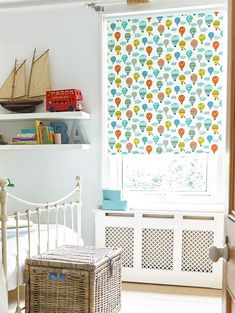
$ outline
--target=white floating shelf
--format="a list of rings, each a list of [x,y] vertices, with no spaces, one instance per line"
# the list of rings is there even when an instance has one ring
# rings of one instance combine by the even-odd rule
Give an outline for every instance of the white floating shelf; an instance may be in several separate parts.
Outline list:
[[[91,117],[89,113],[81,111],[77,111],[69,112],[71,111],[67,111],[65,112],[53,112],[23,113],[16,113],[4,114],[0,114],[0,121],[13,121],[20,120],[18,121],[25,120],[75,120],[79,119],[83,120],[87,120]]]
[[[0,145],[0,151],[12,151],[31,150],[35,151],[46,150],[50,151],[49,150],[53,151],[60,150],[71,150],[69,149],[76,150],[88,150],[92,147],[91,146],[90,144],[49,144],[27,145],[12,145],[8,144],[10,145]]]

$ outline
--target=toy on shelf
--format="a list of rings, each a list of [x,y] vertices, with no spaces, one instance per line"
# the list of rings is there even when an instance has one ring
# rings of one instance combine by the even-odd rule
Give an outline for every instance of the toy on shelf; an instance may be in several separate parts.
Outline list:
[[[103,210],[118,211],[125,211],[128,209],[128,205],[127,201],[122,199],[122,192],[119,190],[103,190],[103,195],[102,208]]]
[[[50,83],[48,62],[49,58],[49,50],[45,51],[44,53],[37,57],[36,56],[36,49],[34,49],[30,73],[28,83],[25,78],[26,66],[26,59],[21,64],[17,65],[17,59],[15,60],[15,64],[13,69],[4,83],[0,89],[0,100],[0,104],[6,109],[13,112],[22,113],[31,113],[35,111],[37,105],[43,103],[41,96],[45,96],[45,92],[50,88]]]
[[[8,143],[6,142],[5,142],[2,135],[0,135],[0,145],[6,145]]]
[[[64,111],[82,111],[83,107],[81,103],[79,102],[83,100],[82,92],[78,89],[65,89],[63,90],[48,90],[46,93],[46,110],[51,112]]]
[[[55,134],[56,133],[60,133],[61,135],[61,144],[68,144],[69,142],[69,137],[67,133],[68,131],[68,125],[64,122],[58,121],[54,121],[56,122],[51,122],[50,125],[53,129]]]

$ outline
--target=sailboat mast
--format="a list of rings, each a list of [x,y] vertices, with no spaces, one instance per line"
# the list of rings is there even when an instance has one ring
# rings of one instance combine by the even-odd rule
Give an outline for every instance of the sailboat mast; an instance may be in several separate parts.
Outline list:
[[[12,92],[11,99],[13,100],[14,95],[15,83],[16,71],[17,63],[17,59],[15,59],[14,73],[13,77]]]
[[[27,97],[29,94],[31,81],[33,66],[34,62],[36,53],[36,49],[35,47],[33,54],[31,67],[29,79],[28,88]]]

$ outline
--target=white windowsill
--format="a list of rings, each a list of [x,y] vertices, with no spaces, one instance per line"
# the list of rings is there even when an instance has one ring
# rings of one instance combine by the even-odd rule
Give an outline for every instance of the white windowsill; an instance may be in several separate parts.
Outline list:
[[[216,203],[208,203],[204,202],[204,203],[182,202],[163,202],[133,201],[129,201],[129,206],[130,210],[152,211],[171,211],[178,212],[182,211],[195,212],[219,212],[224,213],[225,211],[225,204],[220,202]]]

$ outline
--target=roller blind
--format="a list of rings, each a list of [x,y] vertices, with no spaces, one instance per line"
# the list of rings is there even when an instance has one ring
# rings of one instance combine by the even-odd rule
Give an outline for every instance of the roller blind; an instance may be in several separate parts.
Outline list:
[[[107,91],[105,104],[106,116],[106,137],[108,153],[113,154],[194,153],[216,153],[220,148],[224,138],[223,134],[226,87],[225,65],[226,43],[224,34],[225,24],[225,11],[221,9],[213,9],[200,12],[165,15],[157,15],[126,17],[107,19],[105,23],[106,30],[105,65],[106,80],[105,87]]]

